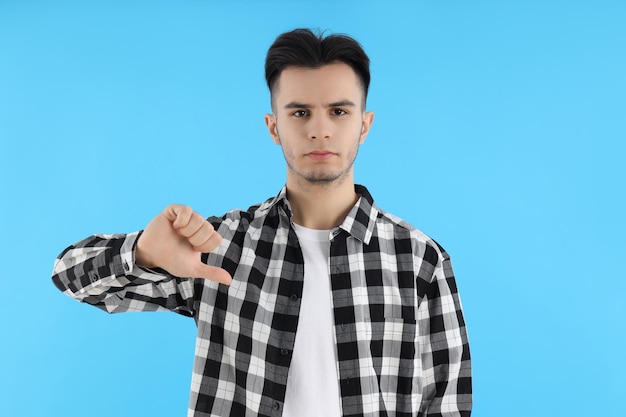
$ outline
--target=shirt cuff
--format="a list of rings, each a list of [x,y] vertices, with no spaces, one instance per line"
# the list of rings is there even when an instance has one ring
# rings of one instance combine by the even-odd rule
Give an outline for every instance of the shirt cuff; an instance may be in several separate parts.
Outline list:
[[[139,238],[144,231],[137,231],[127,235],[122,245],[120,253],[121,264],[117,270],[123,271],[123,275],[125,275],[130,279],[137,278],[154,282],[159,282],[172,277],[163,270],[153,270],[136,264],[135,259],[136,246]]]

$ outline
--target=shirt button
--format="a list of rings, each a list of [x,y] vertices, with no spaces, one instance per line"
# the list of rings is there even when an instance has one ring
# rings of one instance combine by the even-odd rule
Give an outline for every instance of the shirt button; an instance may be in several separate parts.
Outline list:
[[[298,301],[298,297],[299,298],[296,294],[292,294],[290,297],[290,300],[294,302]]]
[[[281,355],[285,356],[289,354],[289,350],[287,349],[281,349],[280,352]]]
[[[129,271],[130,269],[128,264],[125,260],[124,263],[124,267],[125,271]]]
[[[278,410],[280,409],[280,404],[278,402],[274,402],[273,407],[273,409],[277,411]]]

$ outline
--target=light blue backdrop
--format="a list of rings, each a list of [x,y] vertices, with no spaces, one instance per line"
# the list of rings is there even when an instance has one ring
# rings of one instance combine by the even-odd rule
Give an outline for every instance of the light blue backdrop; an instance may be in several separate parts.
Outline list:
[[[372,81],[369,109],[377,113],[373,130],[361,150],[356,170],[357,181],[368,186],[381,207],[403,217],[439,241],[452,255],[469,328],[474,365],[475,414],[480,417],[625,415],[625,261],[626,2],[620,1],[290,1],[58,1],[0,0],[0,229],[1,313],[0,416],[181,416],[186,414],[195,336],[193,321],[170,313],[110,315],[62,296],[49,278],[55,256],[69,244],[96,232],[128,232],[141,228],[169,202],[187,203],[206,215],[251,205],[275,194],[284,182],[284,163],[279,148],[272,144],[262,122],[270,103],[262,76],[265,51],[279,33],[297,27],[313,27],[348,33],[360,40],[372,59]]]

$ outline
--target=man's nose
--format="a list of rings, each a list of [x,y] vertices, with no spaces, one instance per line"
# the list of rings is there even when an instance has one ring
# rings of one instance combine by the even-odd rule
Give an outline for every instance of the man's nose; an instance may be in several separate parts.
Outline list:
[[[330,139],[332,136],[331,121],[324,115],[320,114],[311,117],[309,124],[309,128],[308,137],[313,140],[318,139]]]

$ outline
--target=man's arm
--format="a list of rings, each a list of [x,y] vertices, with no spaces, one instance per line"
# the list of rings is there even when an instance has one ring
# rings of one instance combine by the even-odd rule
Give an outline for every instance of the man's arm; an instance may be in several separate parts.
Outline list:
[[[221,237],[206,220],[186,206],[171,205],[151,221],[143,232],[138,232],[127,235],[94,235],[65,249],[55,262],[52,281],[60,290],[78,300],[92,304],[108,312],[173,310],[188,315],[192,314],[193,300],[193,281],[185,277],[204,278],[228,284],[231,279],[229,274],[222,269],[206,265],[200,261],[200,253],[213,251],[221,243]],[[159,268],[159,273],[145,268]]]
[[[418,311],[419,339],[423,370],[423,396],[419,416],[469,417],[472,409],[472,387],[471,364],[468,340],[462,308],[450,260],[447,254],[442,251],[430,282],[420,280],[417,285],[422,287],[422,300]]]

